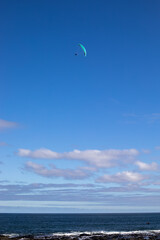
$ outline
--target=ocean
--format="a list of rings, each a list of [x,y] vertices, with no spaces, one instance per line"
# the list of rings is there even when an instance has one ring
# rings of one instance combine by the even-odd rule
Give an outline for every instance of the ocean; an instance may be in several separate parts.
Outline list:
[[[35,236],[60,235],[76,235],[84,233],[90,234],[99,233],[106,234],[117,233],[138,231],[141,232],[160,230],[160,213],[137,213],[133,214],[0,214],[0,235],[17,236],[21,236],[30,235]]]

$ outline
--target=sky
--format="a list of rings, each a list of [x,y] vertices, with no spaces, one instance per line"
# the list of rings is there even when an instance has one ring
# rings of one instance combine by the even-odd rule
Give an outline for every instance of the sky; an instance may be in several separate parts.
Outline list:
[[[160,33],[159,29],[160,19],[160,0],[80,0],[33,0],[0,0],[0,7],[0,153],[0,213],[87,213],[160,212],[160,96]],[[88,52],[85,57],[79,43],[83,44]]]

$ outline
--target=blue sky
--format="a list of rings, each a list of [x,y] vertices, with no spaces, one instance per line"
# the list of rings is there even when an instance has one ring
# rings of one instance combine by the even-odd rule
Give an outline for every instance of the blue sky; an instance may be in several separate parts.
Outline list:
[[[160,34],[159,30],[160,16],[160,2],[156,0],[113,1],[109,0],[84,0],[80,2],[76,0],[18,1],[2,0],[0,4],[0,81],[1,85],[0,92],[0,212],[126,212],[160,212],[160,182],[159,178],[160,166],[160,142],[159,138],[160,128],[160,105],[159,101],[160,83],[159,79],[160,73],[159,63],[160,57]],[[84,57],[78,45],[80,42],[87,48],[87,57]],[[79,56],[74,56],[77,51]]]

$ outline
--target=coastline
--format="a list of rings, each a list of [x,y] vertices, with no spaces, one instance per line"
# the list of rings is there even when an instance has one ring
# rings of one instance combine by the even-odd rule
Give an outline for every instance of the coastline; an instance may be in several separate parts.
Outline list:
[[[61,233],[57,233],[44,235],[34,235],[30,234],[26,235],[10,234],[0,234],[0,240],[48,240],[160,240],[160,230],[152,230],[148,231],[143,231],[118,232],[85,232]]]

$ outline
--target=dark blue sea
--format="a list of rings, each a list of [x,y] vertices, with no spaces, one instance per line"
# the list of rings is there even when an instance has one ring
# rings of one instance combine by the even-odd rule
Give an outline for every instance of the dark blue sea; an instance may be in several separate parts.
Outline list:
[[[97,232],[103,233],[120,232],[145,231],[156,230],[160,230],[160,213],[144,213],[142,214],[0,214],[0,234],[16,235],[26,235],[30,234],[36,236],[40,235],[55,234],[67,235],[68,234],[77,234],[86,232],[91,234]]]

